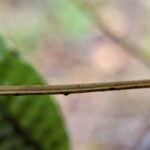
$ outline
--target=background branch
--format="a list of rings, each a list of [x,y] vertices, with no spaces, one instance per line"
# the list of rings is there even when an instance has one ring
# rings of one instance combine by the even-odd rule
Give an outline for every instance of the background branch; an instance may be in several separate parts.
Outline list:
[[[88,13],[91,19],[102,33],[104,34],[119,46],[125,50],[125,52],[126,52],[143,63],[146,67],[150,69],[150,62],[148,58],[143,55],[145,54],[141,53],[142,48],[138,46],[138,48],[136,43],[132,43],[131,41],[126,39],[127,38],[122,38],[116,35],[103,23],[101,15],[99,11],[98,10],[97,6],[94,5],[91,1],[87,0],[73,0],[74,3],[80,8]]]

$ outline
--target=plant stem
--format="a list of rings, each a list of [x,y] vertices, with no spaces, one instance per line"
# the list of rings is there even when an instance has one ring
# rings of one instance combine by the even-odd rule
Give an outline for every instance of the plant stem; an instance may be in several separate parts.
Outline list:
[[[62,94],[66,95],[66,96],[70,94],[81,93],[96,92],[111,91],[122,90],[137,89],[146,88],[150,88],[150,80],[134,80],[132,81],[127,81],[109,82],[97,83],[77,84],[59,85],[39,85],[15,86],[0,86],[0,96],[14,96],[33,95],[51,95]]]

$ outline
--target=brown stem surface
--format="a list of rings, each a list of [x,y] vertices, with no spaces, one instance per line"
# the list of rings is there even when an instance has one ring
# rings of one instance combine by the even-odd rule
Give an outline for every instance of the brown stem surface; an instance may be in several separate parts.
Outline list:
[[[150,88],[150,80],[135,80],[131,81],[127,81],[113,82],[93,83],[81,84],[77,84],[59,85],[39,85],[21,86],[0,86],[0,96],[15,96],[32,95],[52,95],[61,94],[66,95],[66,96],[70,94],[81,93],[96,92],[111,91],[122,90],[137,89],[146,88]]]

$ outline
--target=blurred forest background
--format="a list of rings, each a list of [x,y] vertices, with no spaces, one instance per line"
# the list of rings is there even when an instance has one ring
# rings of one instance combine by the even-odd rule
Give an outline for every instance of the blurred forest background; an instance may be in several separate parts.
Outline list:
[[[146,79],[150,77],[150,25],[150,0],[58,0],[0,0],[0,32],[9,42],[14,49],[18,49],[23,56],[41,75],[48,84],[57,84],[80,83],[112,81]],[[56,100],[60,107],[66,122],[66,127],[69,134],[71,145],[71,149],[76,150],[146,150],[150,149],[150,98],[149,89],[111,92],[81,94],[65,96],[55,96]],[[126,43],[130,43],[130,46],[126,46]]]

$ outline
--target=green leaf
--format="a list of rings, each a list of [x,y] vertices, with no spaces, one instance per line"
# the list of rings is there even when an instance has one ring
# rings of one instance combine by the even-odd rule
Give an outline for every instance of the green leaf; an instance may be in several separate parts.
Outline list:
[[[60,110],[53,97],[45,96],[20,96],[18,97],[0,97],[0,149],[3,150],[13,150],[11,149],[18,150],[69,150],[69,142],[67,133],[64,122],[63,117]],[[11,50],[7,45],[4,40],[0,38],[0,57],[1,55],[0,64],[0,84],[3,85],[32,85],[30,84],[41,85],[45,83],[41,78],[39,74],[34,70],[32,66],[25,62],[21,57],[15,50]]]

